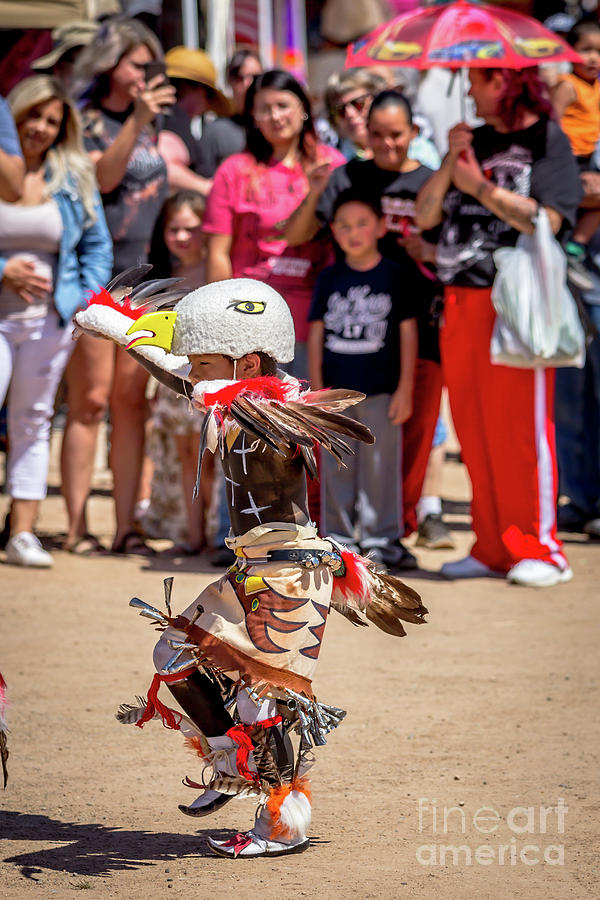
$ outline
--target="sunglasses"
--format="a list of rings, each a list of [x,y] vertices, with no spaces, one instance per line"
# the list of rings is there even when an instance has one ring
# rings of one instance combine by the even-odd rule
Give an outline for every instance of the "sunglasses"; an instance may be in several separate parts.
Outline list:
[[[344,118],[346,115],[349,107],[352,107],[358,114],[362,114],[365,110],[368,104],[372,99],[372,94],[364,94],[337,105],[333,109],[334,115],[338,118]]]

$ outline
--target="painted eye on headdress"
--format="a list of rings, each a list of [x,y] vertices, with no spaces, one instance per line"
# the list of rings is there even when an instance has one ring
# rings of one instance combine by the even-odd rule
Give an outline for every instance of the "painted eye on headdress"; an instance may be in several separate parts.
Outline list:
[[[261,301],[237,301],[232,304],[230,304],[235,310],[245,314],[259,314],[265,312],[265,303]]]

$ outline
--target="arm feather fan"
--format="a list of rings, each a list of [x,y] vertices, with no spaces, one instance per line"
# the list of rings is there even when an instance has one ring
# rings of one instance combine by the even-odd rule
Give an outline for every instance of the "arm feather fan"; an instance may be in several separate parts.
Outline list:
[[[295,380],[286,381],[274,376],[219,383],[203,382],[195,386],[193,394],[194,403],[201,408],[217,410],[223,420],[228,414],[253,438],[259,438],[272,449],[281,453],[291,450],[312,451],[315,444],[319,444],[342,465],[344,455],[353,455],[354,451],[344,438],[348,438],[366,443],[373,443],[375,439],[367,427],[351,418],[341,414],[340,410],[361,401],[365,395],[353,391],[331,390],[301,392]],[[312,457],[302,452],[311,475],[314,470]]]
[[[363,613],[369,621],[388,634],[403,637],[406,633],[401,622],[423,624],[428,611],[422,604],[419,594],[399,579],[389,575],[379,572],[370,560],[347,550],[342,550],[342,557],[344,568],[342,575],[335,575],[331,606],[356,625],[367,625],[358,613]]]

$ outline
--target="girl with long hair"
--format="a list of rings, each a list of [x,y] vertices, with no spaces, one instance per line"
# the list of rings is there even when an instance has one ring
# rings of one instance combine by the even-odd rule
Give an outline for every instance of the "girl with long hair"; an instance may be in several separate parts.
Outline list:
[[[8,424],[10,444],[7,471],[7,486],[11,499],[11,536],[6,547],[7,562],[28,566],[51,567],[53,558],[43,549],[33,531],[39,503],[46,495],[50,425],[55,394],[72,348],[72,316],[84,303],[87,290],[96,290],[111,276],[112,246],[96,184],[93,166],[83,148],[79,115],[74,104],[57,81],[43,75],[25,79],[14,88],[8,99],[20,139],[26,170],[23,196],[19,202],[0,204],[0,400],[8,396]]]
[[[93,44],[84,50],[78,60],[75,78],[86,87],[83,113],[86,147],[94,164],[114,247],[114,273],[147,261],[153,228],[167,193],[166,166],[156,147],[155,119],[174,103],[174,91],[161,74],[147,76],[147,64],[162,60],[162,50],[156,36],[139,21],[120,18],[103,24]],[[134,512],[138,495],[143,458],[147,373],[123,350],[82,335],[67,370],[69,409],[62,450],[62,479],[70,521],[65,547],[79,554],[96,553],[98,542],[87,538],[86,504],[93,468],[99,426],[110,406],[111,424],[110,463],[113,474],[116,526],[112,552],[148,555],[154,553],[136,529]]]
[[[196,475],[200,436],[203,418],[186,400],[159,384],[154,401],[151,433],[149,440],[149,453],[153,463],[153,472],[150,505],[142,520],[145,532],[154,536],[174,540],[174,546],[166,552],[174,556],[199,554],[206,541],[206,517],[210,503],[214,457],[208,453],[203,463],[200,495],[196,502],[192,501]],[[169,198],[164,204],[153,235],[150,257],[155,277],[181,277],[185,288],[191,291],[206,284],[206,238],[201,232],[206,202],[197,192],[181,191]]]

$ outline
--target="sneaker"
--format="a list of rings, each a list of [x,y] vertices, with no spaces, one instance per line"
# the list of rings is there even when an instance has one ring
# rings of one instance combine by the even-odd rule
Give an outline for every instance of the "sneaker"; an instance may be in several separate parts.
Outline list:
[[[525,559],[518,563],[509,570],[506,577],[509,582],[523,586],[540,587],[549,587],[561,583],[566,583],[572,579],[573,573],[570,566],[563,570],[550,563],[534,559]]]
[[[557,511],[557,527],[559,531],[564,531],[578,533],[583,533],[584,526],[586,519],[576,508],[570,504],[559,505]]]
[[[418,562],[415,556],[402,544],[399,539],[382,547],[363,548],[361,552],[377,565],[401,571],[413,570],[418,568]]]
[[[593,538],[600,539],[600,518],[596,518],[591,520],[586,521],[583,527],[583,532]]]
[[[429,549],[454,549],[456,545],[447,525],[444,522],[441,514],[430,514],[419,524],[416,545],[425,547]]]
[[[451,580],[458,579],[465,579],[487,577],[504,577],[503,573],[497,571],[492,569],[470,555],[457,561],[446,563],[440,568],[440,574],[444,577]]]
[[[6,546],[6,561],[11,564],[32,567],[48,568],[53,566],[53,559],[51,555],[44,550],[38,538],[32,533],[23,531],[10,538]]]
[[[567,246],[567,280],[573,285],[583,291],[591,291],[594,287],[594,283],[584,262],[585,256],[585,252],[584,248],[570,243]]]
[[[251,830],[246,834],[238,834],[225,842],[208,837],[208,844],[211,850],[217,855],[233,858],[253,858],[267,856],[281,856],[303,852],[308,848],[310,841],[306,836],[284,843],[263,838]]]
[[[227,568],[234,564],[236,558],[234,552],[225,546],[223,546],[217,549],[210,561],[211,566],[223,568]]]

